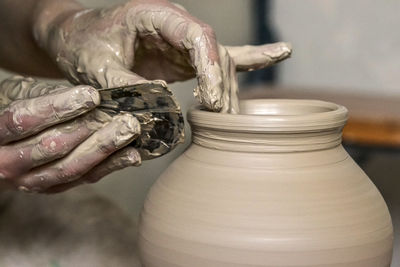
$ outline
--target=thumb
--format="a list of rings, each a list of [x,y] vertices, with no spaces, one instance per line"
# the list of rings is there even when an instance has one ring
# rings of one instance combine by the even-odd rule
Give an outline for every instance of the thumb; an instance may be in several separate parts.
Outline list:
[[[139,75],[126,69],[126,67],[120,64],[115,63],[105,67],[104,70],[104,75],[97,78],[98,82],[102,88],[110,88],[136,84],[141,83],[149,83],[150,81]]]
[[[66,88],[68,87],[60,84],[52,84],[36,80],[30,77],[16,76],[7,78],[0,83],[0,107],[5,106],[16,100],[29,99],[52,93],[58,90],[68,89]]]
[[[236,65],[236,70],[241,71],[250,71],[264,68],[274,64],[283,60],[291,56],[292,51],[292,47],[289,43],[281,42],[256,46],[247,45],[245,46],[225,46]]]

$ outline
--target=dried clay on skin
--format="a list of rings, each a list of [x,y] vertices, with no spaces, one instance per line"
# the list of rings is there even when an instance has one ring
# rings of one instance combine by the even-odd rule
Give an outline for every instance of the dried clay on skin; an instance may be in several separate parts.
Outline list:
[[[98,88],[123,86],[147,81],[142,77],[129,71],[134,67],[134,51],[138,44],[138,38],[145,38],[149,36],[155,39],[155,45],[162,51],[163,47],[168,48],[175,46],[184,53],[189,53],[192,67],[197,70],[199,86],[195,89],[195,93],[200,102],[213,111],[221,109],[222,86],[221,69],[218,62],[217,47],[212,47],[212,43],[200,24],[195,22],[189,22],[195,18],[188,19],[189,15],[180,9],[170,4],[161,5],[156,1],[152,4],[141,4],[128,6],[122,6],[101,10],[82,10],[64,23],[64,30],[48,31],[47,40],[43,40],[40,33],[35,34],[38,41],[44,48],[51,43],[49,48],[60,67],[74,84],[83,83],[90,84]],[[75,35],[85,35],[84,44],[76,42],[70,36],[69,31],[74,31]],[[57,28],[56,21],[47,28]],[[187,59],[183,57],[182,64],[188,64]],[[92,31],[88,34],[85,30],[91,26]],[[193,46],[193,40],[196,40],[196,50]],[[167,38],[174,35],[174,39]],[[39,28],[39,32],[44,30]]]
[[[3,110],[0,116],[1,124],[0,131],[1,137],[0,158],[4,159],[0,163],[0,174],[6,179],[13,179],[22,175],[34,168],[64,156],[84,141],[92,134],[112,120],[111,116],[99,110],[94,110],[81,116],[81,115],[100,103],[99,95],[95,89],[82,86],[71,88],[39,82],[33,79],[16,76],[6,80],[0,84],[1,89],[0,93]],[[15,130],[10,129],[15,126]]]
[[[58,84],[54,85],[51,85],[47,83],[38,81],[30,77],[17,76],[13,76],[4,80],[0,83],[0,107],[5,107],[11,102],[17,100],[32,98],[41,96],[47,94],[51,92],[53,93],[59,90],[65,89],[69,88],[67,86]]]
[[[112,120],[111,116],[102,111],[96,109],[87,114],[70,122],[55,126],[51,129],[42,135],[33,137],[33,140],[29,140],[30,145],[36,144],[31,151],[31,159],[34,163],[34,167],[43,164],[43,161],[48,161],[48,157],[52,154],[56,154],[57,157],[62,157],[86,139],[93,133],[103,127]],[[63,140],[68,137],[68,143],[64,141],[60,144],[59,141]],[[45,142],[47,139],[54,139],[58,141]],[[29,144],[24,143],[22,147],[26,147]],[[62,149],[59,148],[61,145]]]
[[[48,166],[35,169],[30,173],[18,178],[16,182],[20,188],[18,189],[40,192],[58,184],[71,182],[80,178],[83,174],[97,165],[101,161],[117,150],[125,146],[137,137],[140,132],[140,125],[136,119],[130,114],[121,114],[113,117],[111,121],[92,135],[65,157]]]
[[[73,117],[78,116],[91,109],[100,103],[99,95],[93,88],[88,90],[87,86],[79,86],[79,87],[64,89],[51,94],[30,99],[23,99],[14,101],[1,112],[0,116],[5,120],[0,128],[0,133],[3,138],[2,143],[13,141],[40,131],[47,127],[67,120]]]
[[[219,45],[219,54],[222,67],[222,74],[224,87],[224,91],[222,100],[223,106],[222,113],[229,113],[236,114],[240,113],[239,106],[239,99],[238,97],[239,89],[237,77],[237,71],[251,71],[267,67],[287,58],[291,55],[292,51],[291,45],[289,43],[280,42],[276,43],[259,46],[249,46],[251,45],[236,47],[225,46]]]
[[[236,70],[252,70],[262,68],[284,59],[290,55],[291,49],[288,44],[280,43],[260,46],[222,47],[217,44],[214,33],[211,28],[181,9],[166,1],[161,0],[128,2],[124,5],[103,9],[80,9],[72,16],[61,22],[56,20],[49,23],[46,31],[41,27],[37,27],[35,36],[39,43],[50,51],[60,67],[73,83],[81,83],[90,84],[98,88],[115,87],[140,83],[148,82],[142,75],[146,77],[161,74],[155,79],[163,79],[173,81],[183,80],[196,76],[199,84],[194,90],[194,94],[201,104],[210,110],[234,113],[238,113],[237,85]],[[165,76],[166,70],[174,68],[173,77]],[[168,65],[162,64],[165,56],[169,60]],[[165,70],[159,73],[160,66]]]
[[[20,141],[12,143],[8,145],[0,147],[0,158],[7,159],[0,162],[0,170],[5,170],[7,174],[7,178],[11,179],[19,176],[34,168],[60,158],[66,155],[83,142],[92,134],[97,130],[103,127],[111,120],[110,116],[100,110],[95,110],[77,119],[54,126],[38,134]],[[13,164],[17,162],[19,164]]]

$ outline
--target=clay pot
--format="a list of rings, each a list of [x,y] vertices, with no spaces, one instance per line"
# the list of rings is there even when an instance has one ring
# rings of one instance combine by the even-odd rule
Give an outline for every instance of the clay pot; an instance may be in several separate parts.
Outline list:
[[[347,117],[347,110],[342,106],[326,102],[310,100],[242,100],[240,115],[214,113],[195,108],[189,112],[188,119],[191,124],[193,144],[164,172],[149,192],[141,217],[139,240],[139,248],[144,267],[231,267],[246,266],[293,267],[297,266],[350,267],[390,267],[392,251],[393,230],[390,216],[385,202],[375,186],[344,150],[341,144],[341,132]]]

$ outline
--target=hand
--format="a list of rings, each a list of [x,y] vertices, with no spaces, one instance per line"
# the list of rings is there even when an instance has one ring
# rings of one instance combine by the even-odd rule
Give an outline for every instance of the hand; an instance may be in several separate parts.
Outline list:
[[[0,85],[0,188],[17,189],[24,191],[39,192],[60,192],[82,183],[89,182],[94,182],[113,171],[125,167],[140,164],[140,156],[137,150],[133,148],[123,148],[140,134],[140,124],[131,114],[123,114],[112,117],[94,108],[99,104],[100,98],[97,90],[89,86],[78,86],[70,88],[63,86],[51,86],[47,84],[38,82],[29,78],[15,77],[4,81]]]
[[[229,86],[223,78],[224,74],[229,72],[227,64],[221,64],[220,57],[230,56],[237,70],[245,71],[263,68],[288,57],[292,51],[286,42],[260,46],[226,47],[227,54],[221,56],[214,32],[211,27],[195,18],[180,7],[163,0],[132,0],[123,5],[107,9],[84,9],[78,4],[71,1],[53,1],[38,8],[34,31],[39,44],[47,50],[70,81],[76,84],[88,84],[98,87],[113,87],[141,82],[151,79],[160,79],[170,82],[186,80],[197,76],[198,84],[195,94],[200,102],[209,109],[217,111],[223,109],[223,93]]]

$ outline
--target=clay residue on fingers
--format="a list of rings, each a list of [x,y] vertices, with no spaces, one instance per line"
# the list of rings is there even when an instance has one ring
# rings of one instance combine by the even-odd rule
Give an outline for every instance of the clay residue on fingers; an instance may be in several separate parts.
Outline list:
[[[122,112],[121,113],[121,114],[113,118],[119,125],[122,125],[116,133],[115,138],[115,148],[119,149],[124,146],[128,144],[131,141],[139,136],[141,129],[140,123],[139,122],[135,117],[128,113]]]
[[[96,90],[87,86],[77,86],[75,87],[60,93],[51,95],[54,96],[54,101],[50,104],[54,110],[56,116],[60,119],[68,118],[75,115],[76,113],[80,113],[81,111],[85,111],[94,107],[100,104],[100,97]]]
[[[241,71],[250,71],[264,68],[279,62],[290,57],[292,52],[292,48],[290,44],[285,42],[279,42],[277,43],[254,46],[249,45],[237,47],[225,46],[231,56],[235,62],[236,66],[236,70]]]
[[[133,65],[134,56],[132,47],[134,46],[135,34],[127,34],[128,31],[124,29],[122,17],[121,6],[104,9],[82,9],[71,16],[67,17],[62,22],[54,21],[50,27],[54,29],[53,31],[49,30],[45,41],[38,39],[38,42],[48,49],[50,53],[64,74],[68,77],[69,81],[75,84],[89,84],[97,88],[113,87],[134,84],[136,81],[144,78],[129,71]]]
[[[117,150],[128,144],[140,135],[140,124],[137,119],[130,114],[129,113],[121,112],[121,114],[117,115],[112,118],[112,121],[103,128],[96,133],[96,138],[90,138],[85,146],[99,149],[104,152]]]
[[[229,54],[225,47],[221,45],[219,45],[220,60],[222,68],[222,73],[224,89],[222,101],[223,104],[221,112],[224,113],[230,113],[235,114],[239,113],[238,85],[238,82],[236,72],[236,67],[234,62],[232,58]]]
[[[176,47],[183,51],[188,51],[190,56],[192,67],[196,70],[196,74],[198,82],[198,87],[194,89],[194,94],[198,101],[207,108],[214,111],[219,111],[222,107],[221,101],[222,95],[222,90],[221,67],[220,69],[215,35],[210,27],[190,15],[186,12],[171,5],[171,7],[154,4],[141,4],[131,9],[132,18],[127,23],[139,33],[141,38],[151,35],[157,44],[163,44],[158,39],[163,38],[174,47]],[[165,49],[169,48],[168,43]]]
[[[120,170],[127,167],[134,166],[141,166],[141,160],[140,153],[136,149],[129,147],[130,148],[125,148],[115,153],[99,165],[94,168],[87,174],[80,179],[86,183],[94,183],[98,181],[103,177],[117,170]]]
[[[207,108],[213,111],[220,111],[222,107],[222,103],[221,101],[223,93],[223,81],[221,78],[222,71],[219,62],[215,37],[213,33],[209,32],[208,28],[204,28],[197,24],[189,24],[187,27],[186,42],[185,46],[189,51],[192,61],[197,76],[198,86],[194,91],[194,94],[201,104],[202,104]],[[209,39],[213,37],[213,41]]]
[[[126,113],[123,113],[112,117],[112,120],[90,137],[73,151],[73,152],[65,158],[65,161],[73,161],[74,158],[80,158],[84,155],[91,156],[99,153],[108,155],[121,148],[129,144],[133,140],[140,134],[140,125],[136,118],[131,115]]]
[[[45,164],[63,157],[72,151],[76,147],[83,142],[92,134],[111,121],[111,116],[97,109],[78,118],[52,127],[43,131],[38,134],[18,142],[12,143],[8,145],[0,147],[0,156],[3,160],[0,163],[0,172],[6,174],[5,178],[10,179],[18,177],[34,168]]]
[[[93,88],[86,86],[76,86],[78,87],[57,90],[56,92],[34,98],[17,100],[13,101],[0,112],[0,119],[2,126],[0,128],[0,145],[23,138],[56,124],[60,123],[78,116],[92,109],[100,103],[100,97],[97,91]]]
[[[223,105],[221,112],[226,113],[231,113],[235,114],[239,113],[239,104],[238,91],[239,91],[236,71],[250,71],[267,67],[285,59],[291,55],[292,51],[291,45],[288,43],[281,42],[277,43],[257,46],[244,46],[232,47],[219,45],[219,50],[224,88],[223,99],[222,97]]]
[[[30,77],[17,76],[13,76],[4,80],[0,84],[0,107],[8,105],[12,101],[24,99],[29,99],[56,92],[60,90],[67,89],[67,86],[59,84],[49,84],[45,82],[38,81]]]
[[[33,138],[27,142],[20,144],[25,147],[29,144],[34,145],[30,154],[32,162],[32,167],[36,167],[56,158],[60,158],[68,153],[75,147],[88,138],[91,134],[105,126],[109,122],[112,120],[111,116],[100,110],[96,109],[74,120],[57,125],[40,135]],[[50,142],[45,140],[52,140]]]
[[[187,37],[191,42],[187,41],[186,47],[189,51],[192,61],[192,63],[196,71],[198,86],[194,89],[194,94],[201,104],[213,111],[220,111],[222,107],[222,103],[221,101],[223,93],[223,81],[221,78],[222,71],[219,62],[218,54],[216,52],[218,48],[212,45],[217,43],[215,39],[211,41],[209,35],[213,36],[215,35],[207,34],[206,30],[199,25],[190,24],[187,29]],[[196,41],[195,47],[190,43]]]
[[[221,79],[222,72],[220,67],[218,63],[215,63],[207,67],[208,71],[206,74],[201,74],[197,76],[198,86],[194,89],[193,93],[195,97],[199,102],[201,104],[208,109],[216,112],[220,111],[223,107],[222,99],[223,95],[223,79]]]
[[[55,123],[64,121],[69,118],[79,115],[93,108],[100,103],[100,98],[98,93],[93,89],[88,89],[84,86],[80,86],[63,91],[32,99],[20,100],[15,101],[6,112],[12,113],[13,123],[17,131],[27,134],[39,131],[44,127]],[[31,118],[28,120],[25,118]]]
[[[66,183],[74,181],[78,179],[84,175],[95,166],[105,159],[111,154],[125,146],[138,136],[140,132],[140,126],[137,120],[131,114],[121,114],[113,117],[111,121],[97,131],[65,157],[59,160],[35,169],[29,173],[19,178],[15,181],[16,185],[25,187],[30,191],[41,192],[51,187],[62,183]]]
[[[97,182],[104,177],[109,174],[115,171],[120,170],[127,167],[134,166],[138,166],[141,164],[141,160],[139,152],[133,148],[129,147],[120,150],[113,154],[98,165],[96,166],[87,173],[78,179],[71,182],[65,183],[51,187],[43,192],[50,194],[56,193],[63,192],[79,185],[86,183],[93,183]]]

